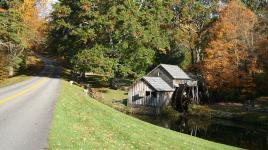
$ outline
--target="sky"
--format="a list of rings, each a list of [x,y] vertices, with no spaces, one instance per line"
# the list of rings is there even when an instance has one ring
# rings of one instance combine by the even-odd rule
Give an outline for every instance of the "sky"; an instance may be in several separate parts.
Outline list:
[[[40,17],[45,18],[43,17],[48,17],[52,10],[52,5],[56,3],[58,0],[47,0],[47,2],[45,8],[39,8],[40,13]]]

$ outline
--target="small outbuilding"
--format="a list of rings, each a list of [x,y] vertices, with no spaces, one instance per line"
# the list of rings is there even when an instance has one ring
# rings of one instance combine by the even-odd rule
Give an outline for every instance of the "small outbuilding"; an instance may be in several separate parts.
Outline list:
[[[158,77],[144,77],[134,83],[129,89],[128,96],[128,105],[139,105],[148,106],[159,107],[165,105],[166,105],[170,102],[174,89],[167,84],[162,78]]]

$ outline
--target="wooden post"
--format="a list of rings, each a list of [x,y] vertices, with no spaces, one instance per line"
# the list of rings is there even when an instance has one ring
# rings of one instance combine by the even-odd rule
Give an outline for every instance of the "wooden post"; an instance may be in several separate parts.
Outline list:
[[[193,101],[196,103],[195,95],[194,88],[195,87],[192,87],[192,91]]]
[[[197,90],[196,94],[197,92],[197,101],[199,105],[200,102],[199,97],[199,93],[198,84],[196,88]]]

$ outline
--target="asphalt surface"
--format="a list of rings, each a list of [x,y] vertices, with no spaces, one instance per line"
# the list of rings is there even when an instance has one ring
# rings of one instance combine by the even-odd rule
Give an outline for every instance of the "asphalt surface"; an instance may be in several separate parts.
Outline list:
[[[38,75],[26,81],[4,88],[0,88],[0,150],[40,150],[47,149],[48,141],[48,135],[54,106],[59,90],[60,83],[59,74],[60,68],[54,64],[56,63],[44,57],[40,56],[40,58],[45,62],[45,67],[43,71]]]

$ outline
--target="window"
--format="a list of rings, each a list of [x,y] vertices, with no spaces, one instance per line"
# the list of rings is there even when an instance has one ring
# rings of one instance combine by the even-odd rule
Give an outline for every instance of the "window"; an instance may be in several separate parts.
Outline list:
[[[157,92],[154,92],[146,91],[146,97],[151,96],[153,98],[157,98]]]
[[[151,94],[153,98],[157,98],[157,92],[152,92]]]

